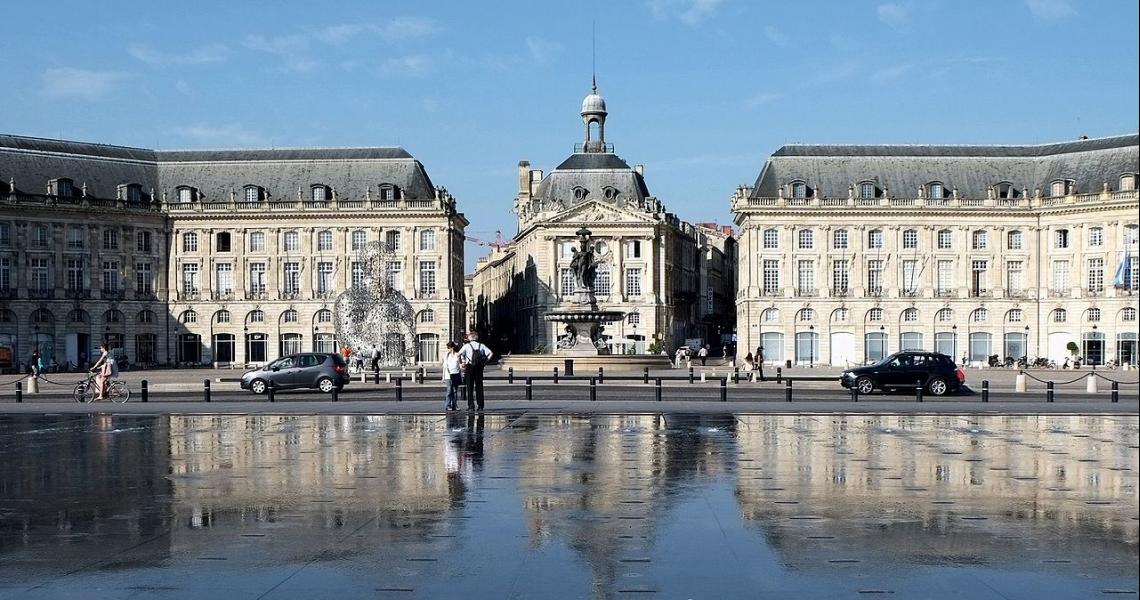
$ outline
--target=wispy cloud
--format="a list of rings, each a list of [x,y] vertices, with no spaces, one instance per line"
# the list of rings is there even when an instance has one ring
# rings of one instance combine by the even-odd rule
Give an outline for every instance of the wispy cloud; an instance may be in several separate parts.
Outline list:
[[[41,76],[42,87],[40,92],[45,96],[51,98],[71,98],[83,100],[98,100],[112,93],[122,83],[131,77],[129,73],[114,71],[97,71],[66,67],[47,69]]]
[[[434,62],[429,56],[419,54],[388,58],[381,66],[380,72],[385,75],[410,76],[418,77],[428,74],[434,66]]]
[[[214,44],[198,47],[186,52],[178,53],[163,52],[141,44],[132,44],[128,49],[128,53],[133,57],[145,63],[153,65],[194,65],[221,62],[227,59],[230,50],[224,45]]]
[[[284,60],[286,70],[301,72],[314,71],[324,63],[317,56],[321,46],[328,48],[344,46],[363,37],[372,36],[386,43],[402,43],[432,35],[442,30],[441,26],[433,20],[417,17],[396,17],[382,22],[333,24],[319,28],[278,35],[251,34],[246,36],[243,45],[249,49],[274,55]]]
[[[196,146],[232,147],[237,146],[268,146],[269,142],[267,138],[238,124],[232,124],[217,126],[202,124],[189,125],[191,126],[178,127],[171,130],[172,134],[186,140],[189,145]]]
[[[872,79],[878,82],[884,82],[896,80],[905,76],[911,71],[913,65],[909,63],[900,63],[883,67],[875,71],[872,75]]]
[[[1077,11],[1073,7],[1068,0],[1024,0],[1031,13],[1037,18],[1046,20],[1063,18],[1076,15]]]
[[[671,18],[677,18],[690,25],[696,25],[715,14],[725,0],[648,0],[647,5],[652,15],[656,18],[663,20]]]
[[[910,5],[896,2],[890,2],[878,5],[876,10],[879,20],[892,27],[897,28],[902,28],[909,24],[911,9]]]
[[[541,64],[546,64],[563,51],[564,47],[560,44],[535,36],[528,36],[525,41],[529,52],[534,61]]]
[[[750,109],[752,109],[767,105],[783,98],[783,94],[780,93],[764,91],[765,92],[759,92],[748,98],[745,102],[745,106]]]
[[[763,35],[772,43],[778,46],[786,46],[789,40],[787,35],[772,25],[768,25],[763,28]]]

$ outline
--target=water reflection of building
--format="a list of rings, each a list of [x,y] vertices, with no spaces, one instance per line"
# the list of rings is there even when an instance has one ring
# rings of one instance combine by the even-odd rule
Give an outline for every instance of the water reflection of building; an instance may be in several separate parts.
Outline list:
[[[739,455],[755,458],[754,471],[738,473],[737,494],[742,516],[764,528],[768,542],[782,550],[788,562],[815,564],[820,542],[811,535],[825,533],[831,543],[853,554],[877,554],[896,561],[921,562],[924,556],[1021,560],[1026,557],[1009,551],[1015,547],[1034,554],[1065,548],[1067,554],[1090,552],[1105,558],[1134,560],[1138,535],[1136,471],[1136,418],[1113,419],[1100,416],[856,416],[788,415],[740,417]],[[1033,544],[1009,541],[1015,537],[1033,538]]]

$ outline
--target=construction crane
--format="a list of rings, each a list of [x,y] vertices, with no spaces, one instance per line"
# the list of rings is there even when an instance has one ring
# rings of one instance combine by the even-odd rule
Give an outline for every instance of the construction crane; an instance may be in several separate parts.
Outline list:
[[[500,230],[496,230],[494,241],[487,241],[480,238],[465,234],[465,241],[481,246],[489,246],[495,249],[499,249],[508,244],[504,239]]]

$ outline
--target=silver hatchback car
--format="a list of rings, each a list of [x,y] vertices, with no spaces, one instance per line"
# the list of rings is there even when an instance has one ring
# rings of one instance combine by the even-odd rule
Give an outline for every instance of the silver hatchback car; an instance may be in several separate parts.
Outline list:
[[[260,368],[244,373],[239,386],[256,394],[265,394],[271,385],[276,389],[314,388],[326,393],[331,393],[334,389],[339,390],[351,380],[346,361],[338,353],[303,353],[281,357]]]

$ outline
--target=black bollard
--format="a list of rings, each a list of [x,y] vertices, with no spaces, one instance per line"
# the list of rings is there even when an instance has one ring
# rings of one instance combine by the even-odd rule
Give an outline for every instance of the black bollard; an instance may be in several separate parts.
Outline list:
[[[1054,402],[1054,382],[1049,380],[1046,384],[1046,402],[1050,403]]]
[[[851,401],[857,403],[858,401],[859,394],[857,386],[853,385],[849,389],[850,391]]]
[[[23,391],[19,382],[15,382],[16,402],[21,404],[23,400]]]
[[[403,398],[402,378],[396,378],[395,383],[396,383],[395,392],[395,399],[397,402],[401,402]]]
[[[792,402],[792,378],[788,378],[784,380],[785,386],[785,402]]]
[[[777,366],[776,371],[776,383],[779,384],[782,382],[782,368]]]
[[[694,383],[694,367],[690,366],[688,369],[689,382],[690,384]]]
[[[1111,403],[1119,403],[1119,383],[1115,381],[1111,381]]]
[[[989,402],[989,380],[982,380],[982,388],[981,395],[982,395],[981,402]]]
[[[140,382],[141,390],[141,401],[145,403],[149,401],[149,384],[148,380],[144,379]]]
[[[379,370],[375,370],[377,371],[374,371],[374,384],[378,385],[380,382],[380,374]]]
[[[733,377],[733,383],[735,384],[739,384],[739,368],[734,368]]]
[[[662,382],[661,378],[656,378],[655,385],[655,401],[660,402],[662,401]]]
[[[564,359],[564,375],[568,377],[573,377],[575,373],[574,370],[574,363],[572,359]]]
[[[553,383],[556,384],[558,383],[558,367],[553,367]]]
[[[525,400],[533,400],[533,387],[532,378],[528,376],[525,381]]]
[[[596,385],[597,387],[597,382],[596,378],[590,378],[590,401],[597,401],[597,392]]]
[[[339,386],[334,386],[331,393],[332,395],[332,402],[339,402],[339,396],[340,390]]]
[[[727,402],[727,377],[722,377],[720,380],[720,402]]]
[[[267,392],[268,402],[272,403],[275,402],[275,385],[272,379],[268,383]]]
[[[420,367],[419,378],[419,382],[421,385],[425,384],[426,374],[426,367],[422,366]]]
[[[924,385],[921,380],[916,381],[915,388],[915,396],[916,402],[923,402]]]
[[[643,383],[648,385],[649,381],[649,367],[644,367],[643,370]]]
[[[203,379],[203,387],[204,399],[207,403],[211,402],[211,385],[209,379]]]
[[[513,367],[508,367],[508,381],[509,385],[514,383],[514,378]]]
[[[600,384],[604,383],[604,368],[599,366],[598,371],[598,377],[597,375],[598,383]]]

